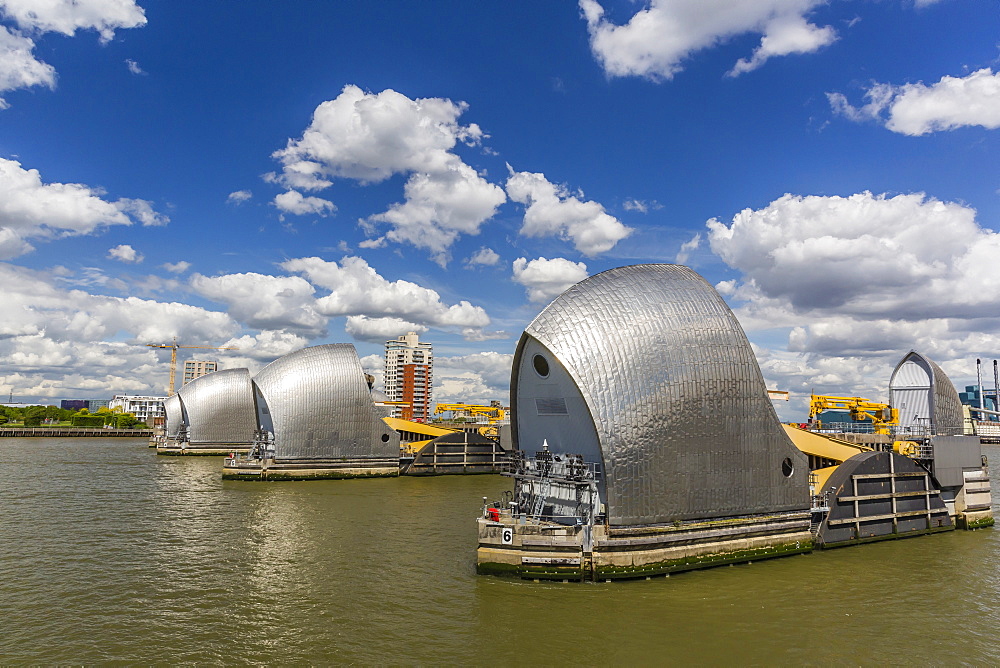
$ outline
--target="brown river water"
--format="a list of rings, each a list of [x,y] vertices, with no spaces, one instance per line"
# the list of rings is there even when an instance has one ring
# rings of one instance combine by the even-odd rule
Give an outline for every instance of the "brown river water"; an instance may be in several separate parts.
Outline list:
[[[267,483],[220,480],[221,458],[157,457],[141,439],[8,439],[0,439],[0,664],[316,664],[607,665],[696,664],[719,665],[992,665],[1000,663],[1000,528],[933,535],[637,581],[606,583],[532,583],[475,575],[476,522],[483,495],[493,499],[511,484],[501,476],[482,476]],[[1000,470],[1000,447],[984,446],[993,466]],[[1000,484],[994,481],[994,509],[1000,512]]]

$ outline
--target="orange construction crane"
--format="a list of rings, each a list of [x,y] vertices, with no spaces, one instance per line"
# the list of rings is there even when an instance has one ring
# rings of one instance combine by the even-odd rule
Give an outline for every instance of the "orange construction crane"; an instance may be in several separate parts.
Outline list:
[[[174,392],[177,361],[177,348],[193,348],[223,350],[239,350],[235,347],[192,346],[178,344],[174,336],[172,344],[145,344],[149,347],[167,349],[171,349],[170,378],[168,388],[168,396],[172,396],[176,393]]]

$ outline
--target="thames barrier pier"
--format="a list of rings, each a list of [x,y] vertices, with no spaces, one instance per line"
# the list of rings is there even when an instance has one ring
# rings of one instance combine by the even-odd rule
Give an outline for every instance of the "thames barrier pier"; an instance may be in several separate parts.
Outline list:
[[[694,271],[679,265],[641,265],[608,270],[570,288],[544,309],[526,329],[516,348],[511,380],[513,453],[507,471],[514,489],[493,502],[486,498],[478,522],[477,570],[484,574],[508,574],[530,579],[603,580],[641,577],[802,553],[812,550],[993,525],[988,467],[977,436],[965,435],[958,392],[938,365],[912,350],[897,366],[890,381],[891,403],[877,417],[879,429],[864,435],[834,433],[815,424],[792,426],[779,424],[754,354],[740,325],[719,294]]]
[[[328,344],[306,348],[284,356],[267,365],[254,376],[252,385],[258,429],[251,450],[247,454],[233,453],[223,461],[223,478],[250,480],[298,480],[307,479],[397,476],[399,471],[399,434],[385,424],[373,398],[354,346],[349,344]]]
[[[235,452],[247,452],[252,445],[256,428],[256,418],[250,374],[244,367],[208,373],[184,385],[164,402],[166,421],[163,437],[156,445],[158,455],[223,455]]]
[[[697,273],[680,265],[640,265],[616,268],[591,277],[564,292],[534,319],[518,342],[512,373],[512,429],[515,450],[536,454],[515,463],[510,472],[515,486],[509,497],[486,507],[479,521],[478,572],[509,573],[530,578],[589,579],[630,578],[806,552],[812,548],[808,460],[785,433],[770,402],[756,359],[742,328],[720,295]]]

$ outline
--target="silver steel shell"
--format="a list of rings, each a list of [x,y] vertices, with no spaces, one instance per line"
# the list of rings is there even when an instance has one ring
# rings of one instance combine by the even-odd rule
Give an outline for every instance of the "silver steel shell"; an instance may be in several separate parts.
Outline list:
[[[252,442],[257,423],[250,374],[246,368],[219,370],[202,376],[182,386],[176,395],[181,399],[188,427],[188,441],[192,446],[221,445],[249,446]]]
[[[588,429],[595,433],[604,474],[602,492],[610,525],[638,525],[809,508],[806,458],[787,438],[771,405],[755,355],[738,321],[719,294],[699,274],[681,265],[656,264],[620,267],[595,275],[568,289],[541,312],[527,328],[517,347],[512,374],[514,445],[529,454],[540,449],[549,415],[570,413],[569,425],[586,424],[572,439],[549,444],[554,452],[578,453],[586,447]],[[562,370],[569,374],[585,405],[575,417],[573,397],[553,397]],[[532,369],[531,354],[551,355],[550,373],[544,378]]]
[[[900,427],[904,430],[930,430],[933,434],[951,436],[963,434],[964,419],[961,401],[954,385],[945,372],[927,356],[911,350],[898,363],[890,378],[890,404],[900,412]]]
[[[399,435],[381,420],[377,411],[355,348],[350,344],[327,344],[302,349],[271,362],[254,377],[262,426],[270,426],[274,436],[275,459],[342,459],[399,457]]]
[[[168,439],[176,439],[183,423],[183,408],[180,396],[177,393],[164,400],[165,418],[165,434]]]

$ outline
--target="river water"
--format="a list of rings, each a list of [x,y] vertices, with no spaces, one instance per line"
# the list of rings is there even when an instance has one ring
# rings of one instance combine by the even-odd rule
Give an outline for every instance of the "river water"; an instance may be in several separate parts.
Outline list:
[[[476,518],[483,495],[494,499],[510,482],[498,476],[261,483],[220,480],[221,457],[158,457],[139,439],[1,439],[0,444],[0,664],[210,663],[285,664],[660,664],[995,664],[1000,662],[1000,529],[954,532],[638,581],[607,583],[531,583],[475,575]],[[1000,464],[1000,448],[985,446],[992,463]]]

